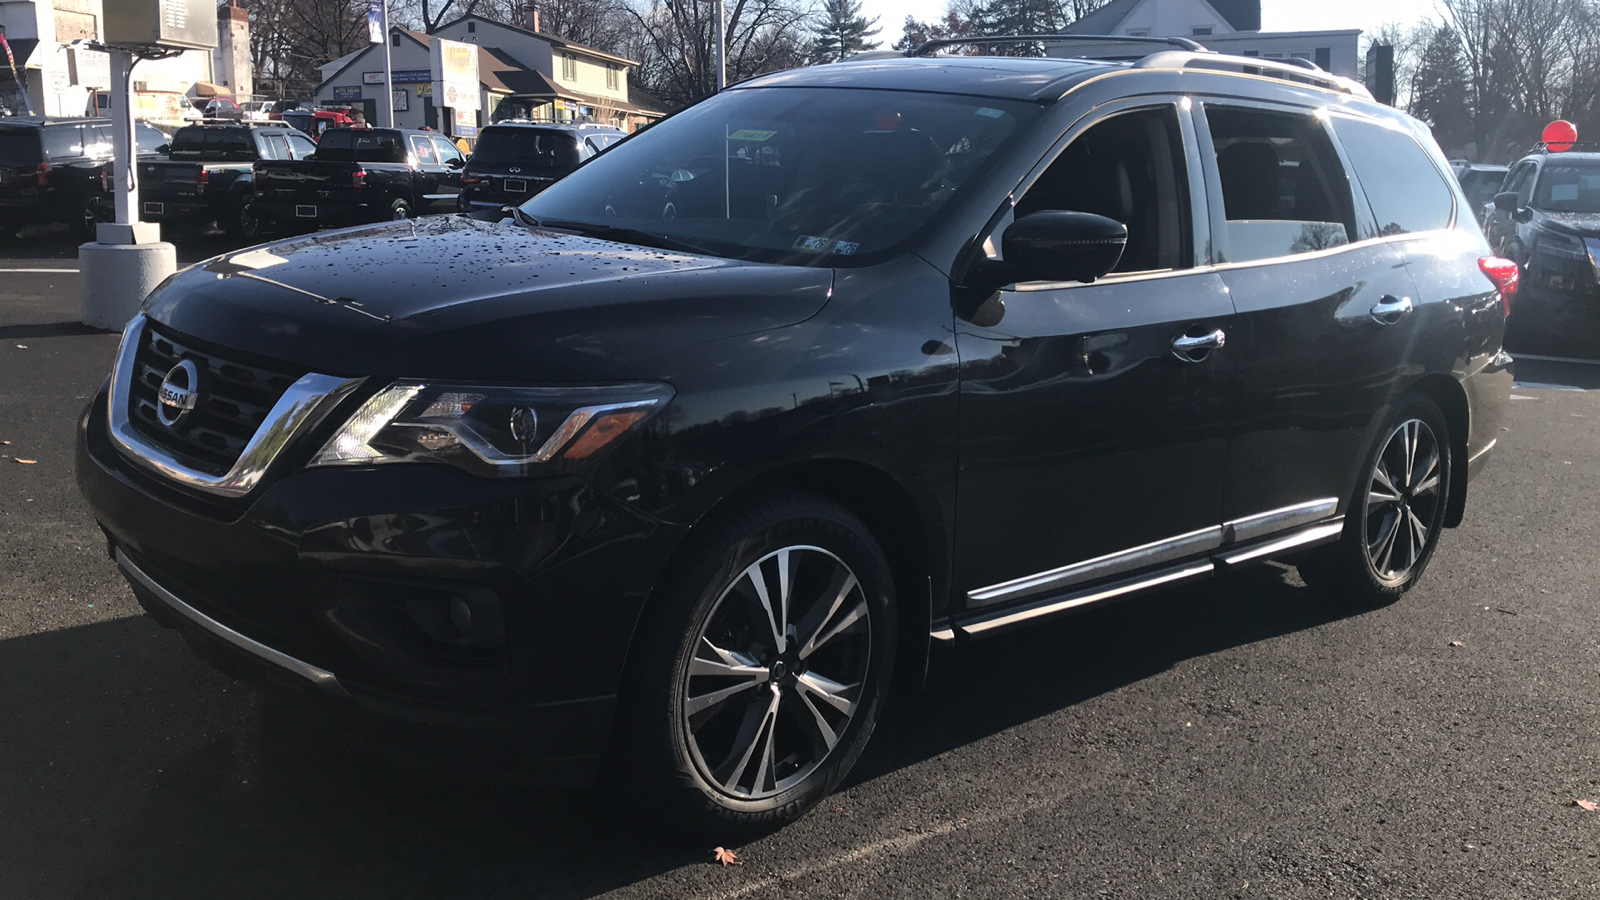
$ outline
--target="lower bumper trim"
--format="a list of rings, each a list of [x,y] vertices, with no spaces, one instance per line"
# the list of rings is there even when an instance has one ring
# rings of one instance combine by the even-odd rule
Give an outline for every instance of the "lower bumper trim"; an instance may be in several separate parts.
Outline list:
[[[305,679],[335,697],[350,698],[349,694],[334,674],[304,662],[263,644],[211,618],[183,601],[144,572],[119,547],[115,552],[115,560],[127,576],[136,581],[172,610],[217,637],[260,659]]]

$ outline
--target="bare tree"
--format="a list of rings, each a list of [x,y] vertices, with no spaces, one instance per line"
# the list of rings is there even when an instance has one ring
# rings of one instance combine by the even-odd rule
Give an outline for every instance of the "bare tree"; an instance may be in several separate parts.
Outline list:
[[[636,76],[638,82],[672,105],[686,105],[716,92],[713,3],[694,0],[648,0],[626,8],[638,32],[633,52],[642,65]],[[805,0],[733,0],[728,5],[725,31],[727,39],[726,62],[727,81],[731,83],[763,73],[805,65],[808,48],[806,41],[807,23],[815,11]]]

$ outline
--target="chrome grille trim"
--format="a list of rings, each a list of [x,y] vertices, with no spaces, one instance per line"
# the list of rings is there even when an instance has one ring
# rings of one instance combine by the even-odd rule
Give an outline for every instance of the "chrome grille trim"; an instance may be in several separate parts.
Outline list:
[[[310,373],[293,382],[268,412],[262,424],[250,438],[229,470],[219,476],[188,467],[173,454],[144,439],[131,424],[129,399],[137,362],[137,351],[148,320],[140,313],[126,327],[112,374],[108,402],[108,421],[111,438],[130,459],[148,469],[181,485],[224,497],[242,497],[255,488],[280,451],[304,431],[322,419],[339,401],[360,385],[363,379],[349,379]]]

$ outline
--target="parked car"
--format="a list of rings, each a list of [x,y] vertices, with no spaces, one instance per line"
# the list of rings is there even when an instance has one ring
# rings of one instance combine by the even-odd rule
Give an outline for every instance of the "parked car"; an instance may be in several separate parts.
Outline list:
[[[254,165],[255,212],[264,221],[305,230],[456,211],[464,157],[448,138],[436,132],[408,129],[347,128],[327,131],[311,158],[259,162]]]
[[[253,207],[254,189],[252,165],[259,160],[292,160],[309,158],[316,151],[316,143],[284,122],[242,124],[214,123],[182,127],[173,137],[168,159],[141,162],[140,210],[143,220],[200,228],[215,221],[232,238],[254,242],[261,233]]]
[[[275,101],[267,100],[246,101],[240,105],[245,120],[259,122],[269,121],[276,105]]]
[[[482,128],[476,145],[461,174],[460,208],[465,211],[519,204],[561,178],[609,145],[626,137],[626,133],[613,129],[578,128],[566,125],[504,122]]]
[[[14,236],[25,224],[64,221],[80,241],[95,240],[97,223],[109,220],[114,210],[111,176],[113,155],[110,122],[101,118],[11,117],[0,120],[0,239]],[[159,149],[168,142],[168,135],[145,123],[136,122],[137,155],[140,160],[159,158]]]
[[[285,110],[278,114],[280,118],[311,137],[315,141],[319,141],[325,132],[333,128],[349,127],[353,122],[346,113],[328,110],[310,109],[300,107]]]
[[[1517,162],[1505,180],[1504,191],[1495,197],[1486,230],[1496,251],[1522,266],[1524,301],[1512,320],[1512,338],[1520,349],[1600,359],[1600,147],[1590,144],[1565,153],[1538,151]]]
[[[1456,169],[1456,176],[1468,200],[1468,207],[1481,224],[1484,220],[1485,212],[1492,204],[1494,196],[1499,193],[1509,170],[1507,166],[1468,163]]]
[[[1419,582],[1501,433],[1514,372],[1500,344],[1518,273],[1492,255],[1428,129],[1342,78],[1270,61],[1163,48],[1146,64],[1047,58],[872,58],[757,77],[721,91],[603,153],[505,216],[491,212],[390,223],[277,242],[196,265],[168,280],[127,328],[113,373],[81,418],[77,479],[143,607],[222,664],[302,689],[357,716],[448,724],[454,747],[504,733],[515,772],[545,779],[596,776],[676,827],[732,841],[795,819],[839,784],[868,743],[892,684],[916,686],[934,645],[976,640],[1110,601],[1293,554],[1342,601],[1390,602]],[[694,203],[665,218],[643,173],[702,182]]]

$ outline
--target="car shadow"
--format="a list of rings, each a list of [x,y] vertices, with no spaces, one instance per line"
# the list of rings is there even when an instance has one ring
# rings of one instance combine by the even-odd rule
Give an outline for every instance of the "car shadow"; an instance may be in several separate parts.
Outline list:
[[[683,846],[651,825],[612,812],[595,790],[538,790],[476,783],[452,771],[407,771],[328,735],[315,718],[206,668],[177,637],[142,616],[0,640],[0,793],[7,811],[0,823],[0,896],[165,898],[177,896],[255,898],[350,896],[401,898],[589,897],[704,860],[708,848]],[[929,685],[882,726],[850,781],[861,783],[1158,673],[1182,660],[1314,627],[1344,615],[1316,592],[1295,585],[1281,569],[1263,567],[1194,588],[1178,590],[981,642],[942,656]]]
[[[55,337],[106,334],[110,331],[89,326],[79,322],[51,322],[0,326],[0,341],[33,339]]]

